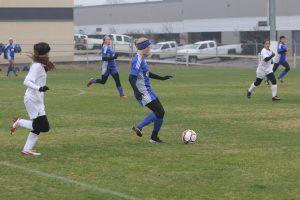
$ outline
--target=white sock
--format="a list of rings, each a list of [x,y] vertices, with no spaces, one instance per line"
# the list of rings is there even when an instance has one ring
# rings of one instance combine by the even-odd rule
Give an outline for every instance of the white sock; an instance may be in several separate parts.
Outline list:
[[[33,130],[32,123],[34,123],[30,120],[28,120],[20,119],[19,122],[19,126],[20,126],[27,129],[32,130]]]
[[[254,84],[253,82],[248,90],[251,94],[256,87]]]
[[[25,151],[32,150],[36,143],[38,139],[38,135],[31,132],[30,132],[27,139],[26,143],[23,149]]]
[[[277,85],[271,85],[271,87],[272,97],[278,96],[277,95]]]

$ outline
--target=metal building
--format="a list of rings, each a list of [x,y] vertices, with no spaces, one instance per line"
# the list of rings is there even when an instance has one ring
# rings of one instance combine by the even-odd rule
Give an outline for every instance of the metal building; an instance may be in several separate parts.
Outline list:
[[[80,7],[75,7],[74,14],[75,29],[78,33],[79,30],[89,33],[93,33],[97,30],[101,30],[105,33],[111,33],[115,32],[119,33],[130,34],[153,33],[158,34],[174,34],[174,37],[178,37],[181,42],[193,42],[200,39],[215,39],[223,43],[235,43],[244,40],[248,40],[255,39],[256,32],[260,32],[260,37],[267,37],[269,28],[268,25],[268,0],[250,0],[252,1],[238,0],[163,0],[157,2],[131,3],[125,4],[107,5]],[[277,6],[277,24],[278,34],[284,34],[291,40],[300,41],[300,0],[276,0]]]

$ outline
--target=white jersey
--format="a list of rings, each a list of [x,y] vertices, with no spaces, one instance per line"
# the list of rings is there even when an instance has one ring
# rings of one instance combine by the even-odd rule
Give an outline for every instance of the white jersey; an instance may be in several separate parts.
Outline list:
[[[273,70],[272,59],[268,60],[270,61],[265,61],[265,58],[272,56],[272,51],[265,48],[263,48],[261,52],[261,60],[258,66],[256,73],[257,78],[263,79],[265,76],[273,72]]]
[[[44,103],[44,92],[40,92],[39,89],[41,87],[46,85],[46,81],[47,75],[43,65],[40,63],[33,63],[30,68],[29,72],[26,77],[24,81],[24,85],[28,88],[27,89],[25,93],[25,98],[34,102],[38,102],[42,104]]]
[[[263,48],[261,52],[261,60],[259,64],[258,68],[262,68],[260,69],[267,71],[270,69],[272,69],[273,65],[272,67],[272,59],[270,59],[270,60],[266,62],[265,59],[266,58],[272,56],[273,51],[272,53],[272,51],[265,48]]]

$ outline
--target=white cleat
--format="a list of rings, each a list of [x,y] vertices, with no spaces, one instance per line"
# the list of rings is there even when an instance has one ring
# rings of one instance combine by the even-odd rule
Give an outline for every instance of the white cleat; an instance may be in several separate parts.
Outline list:
[[[38,153],[33,150],[23,150],[22,149],[21,154],[26,155],[36,156],[40,156],[41,154],[42,153]]]
[[[16,117],[14,119],[13,117],[13,122],[10,132],[11,130],[11,135],[14,135],[16,131],[19,127],[19,121],[20,119]]]

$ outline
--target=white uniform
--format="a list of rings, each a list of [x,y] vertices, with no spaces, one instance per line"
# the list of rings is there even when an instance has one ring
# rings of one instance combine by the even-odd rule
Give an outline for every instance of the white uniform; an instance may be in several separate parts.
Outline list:
[[[263,48],[261,52],[261,60],[256,71],[256,77],[262,79],[264,79],[265,76],[273,72],[272,59],[266,62],[264,59],[271,56],[272,55],[272,51],[267,49]]]
[[[24,103],[30,119],[34,119],[40,116],[42,116],[46,115],[45,111],[44,98],[44,92],[39,92],[39,88],[44,86],[46,85],[46,81],[47,75],[43,65],[40,63],[33,63],[30,68],[29,72],[24,81],[24,84],[27,88],[24,98]]]

